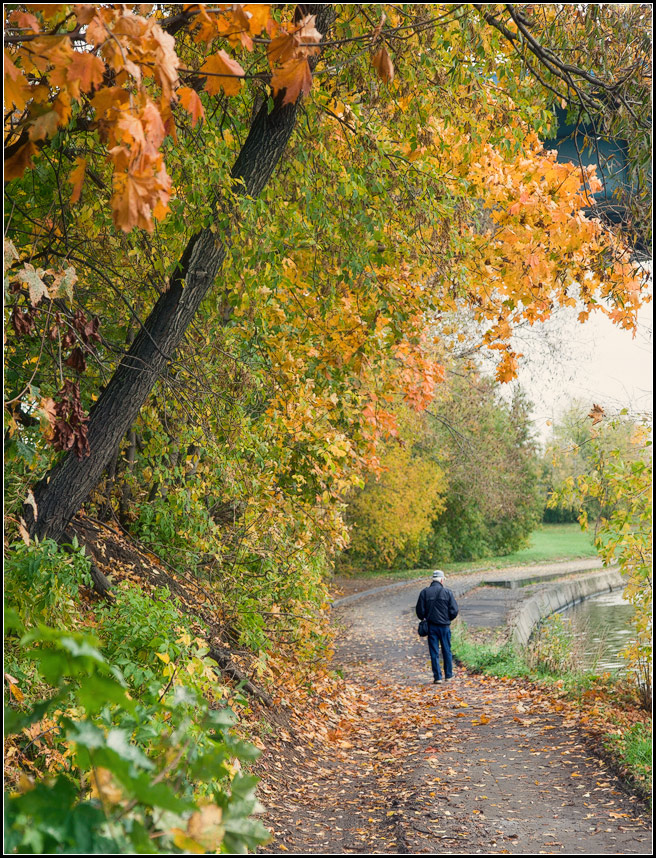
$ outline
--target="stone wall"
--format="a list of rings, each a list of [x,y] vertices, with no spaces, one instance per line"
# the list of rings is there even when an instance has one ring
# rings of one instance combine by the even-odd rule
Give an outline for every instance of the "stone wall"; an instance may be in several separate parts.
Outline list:
[[[574,579],[567,579],[539,586],[538,590],[527,596],[513,611],[509,620],[510,635],[515,642],[522,645],[527,643],[535,626],[545,617],[587,597],[614,590],[623,587],[625,582],[616,568],[610,568],[597,573]]]

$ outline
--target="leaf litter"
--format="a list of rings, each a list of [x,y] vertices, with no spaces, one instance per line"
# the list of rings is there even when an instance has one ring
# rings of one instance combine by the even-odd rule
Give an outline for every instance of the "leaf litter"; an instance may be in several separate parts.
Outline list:
[[[568,702],[526,681],[475,675],[459,669],[455,682],[432,685],[427,649],[388,599],[367,601],[366,612],[351,606],[340,612],[334,664],[344,679],[328,678],[305,708],[289,709],[289,727],[264,739],[265,751],[257,765],[266,823],[272,834],[271,842],[257,851],[262,853],[389,854],[451,852],[492,854],[523,853],[651,853],[650,820],[643,804],[624,790],[621,783],[593,752],[594,719],[571,708]]]

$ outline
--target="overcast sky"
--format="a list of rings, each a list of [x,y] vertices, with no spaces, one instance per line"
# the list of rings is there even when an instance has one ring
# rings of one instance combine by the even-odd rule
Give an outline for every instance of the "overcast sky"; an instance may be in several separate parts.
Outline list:
[[[550,434],[550,423],[557,419],[573,400],[581,400],[591,408],[595,403],[603,407],[607,413],[616,413],[625,407],[633,414],[651,414],[653,410],[653,357],[652,346],[653,306],[650,302],[641,309],[636,337],[614,325],[602,314],[594,314],[584,325],[577,322],[575,309],[560,311],[546,324],[520,333],[513,340],[513,346],[523,353],[518,380],[534,404],[534,423],[537,436],[544,442]]]

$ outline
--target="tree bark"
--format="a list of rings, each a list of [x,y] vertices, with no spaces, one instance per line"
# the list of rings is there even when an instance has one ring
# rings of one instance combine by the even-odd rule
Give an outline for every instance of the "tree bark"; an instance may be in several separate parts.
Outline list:
[[[220,238],[208,227],[191,237],[171,279],[169,289],[160,296],[149,316],[90,413],[88,427],[89,456],[81,460],[71,451],[34,487],[35,509],[30,505],[23,506],[23,518],[32,537],[60,539],[67,524],[100,480],[103,471],[123,437],[133,424],[142,406],[181,342],[202,301],[211,289],[224,261],[229,240],[229,233]],[[256,198],[270,180],[294,130],[299,102],[283,106],[280,93],[269,115],[266,101],[259,110],[231,173],[238,192]],[[334,16],[331,5],[299,5],[297,17],[316,13],[316,28],[325,36]]]

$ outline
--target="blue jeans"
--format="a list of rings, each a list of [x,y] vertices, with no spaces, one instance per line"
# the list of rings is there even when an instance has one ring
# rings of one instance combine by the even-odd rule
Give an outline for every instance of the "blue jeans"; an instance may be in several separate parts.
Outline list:
[[[449,625],[438,625],[429,623],[428,628],[428,643],[434,679],[438,680],[442,678],[440,668],[439,651],[441,646],[444,667],[445,679],[451,679],[453,674],[451,646],[451,634]]]

